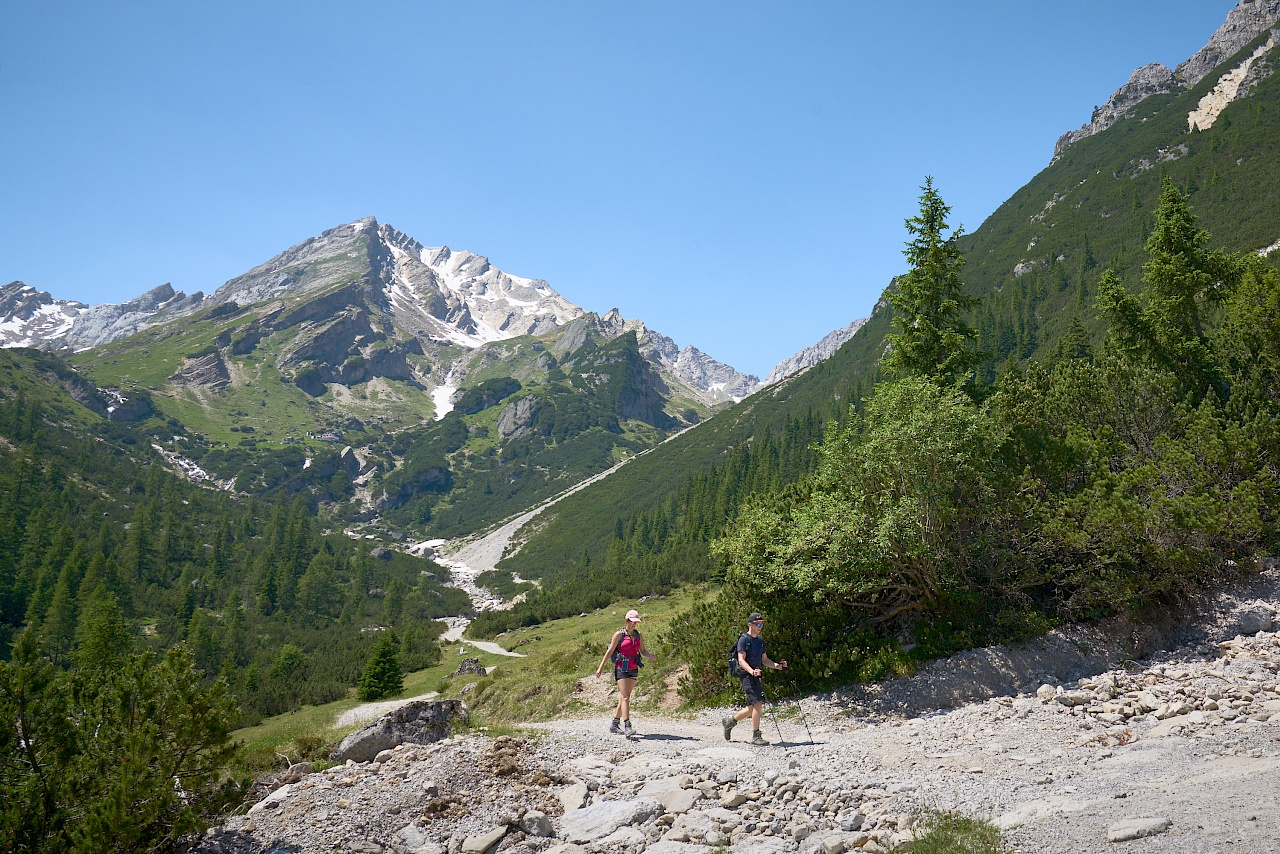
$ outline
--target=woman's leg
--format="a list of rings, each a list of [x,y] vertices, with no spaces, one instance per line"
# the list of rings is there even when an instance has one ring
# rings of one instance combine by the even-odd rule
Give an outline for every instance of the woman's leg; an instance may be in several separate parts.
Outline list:
[[[635,678],[622,678],[617,681],[620,694],[620,698],[617,709],[617,715],[619,719],[624,721],[629,720],[629,708],[631,695],[636,682]]]

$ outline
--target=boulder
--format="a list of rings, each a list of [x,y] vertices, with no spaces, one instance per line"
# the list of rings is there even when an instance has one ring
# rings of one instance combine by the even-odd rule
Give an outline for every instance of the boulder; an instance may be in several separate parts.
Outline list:
[[[466,704],[459,700],[429,700],[409,703],[391,712],[369,725],[347,736],[329,758],[336,762],[354,761],[366,762],[375,758],[381,751],[391,749],[402,743],[429,744],[449,737],[454,720],[467,721]]]
[[[491,829],[483,833],[467,837],[461,848],[462,854],[485,854],[496,847],[506,834],[509,829],[505,824]]]
[[[658,793],[656,797],[668,813],[679,814],[688,812],[698,800],[701,794],[697,789],[672,789]]]
[[[528,835],[538,837],[551,837],[554,831],[551,819],[546,814],[536,810],[528,810],[519,822],[520,829]]]
[[[1108,841],[1113,843],[1132,840],[1157,835],[1166,831],[1172,826],[1172,820],[1166,817],[1128,817],[1113,824],[1108,828],[1107,835]]]
[[[1272,630],[1273,624],[1273,616],[1270,606],[1264,603],[1251,603],[1240,608],[1234,615],[1238,633],[1242,635],[1254,635],[1260,632],[1268,632]]]
[[[585,804],[589,791],[586,785],[581,783],[574,783],[557,792],[557,797],[566,813],[580,808]]]
[[[659,802],[653,799],[643,798],[634,800],[614,801],[604,801],[565,814],[561,821],[561,835],[570,842],[583,843],[602,839],[622,827],[644,822],[660,814],[663,808]]]
[[[466,658],[460,662],[452,676],[467,675],[477,675],[482,676],[486,675],[486,669],[478,658]]]

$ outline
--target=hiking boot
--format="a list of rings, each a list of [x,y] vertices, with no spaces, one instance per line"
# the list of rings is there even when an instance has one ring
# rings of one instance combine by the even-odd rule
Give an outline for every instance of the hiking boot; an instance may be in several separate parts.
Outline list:
[[[617,719],[613,719],[609,728],[609,733],[617,735],[623,734],[623,731]]]
[[[722,719],[722,723],[724,734],[725,741],[731,740],[731,733],[737,722],[735,718],[731,716],[727,716]]]
[[[762,737],[761,731],[755,731],[752,739],[750,743],[755,746],[767,746],[771,743]]]
[[[632,726],[631,722],[628,720],[623,723],[622,732],[626,737],[632,737],[636,735],[636,733]]]

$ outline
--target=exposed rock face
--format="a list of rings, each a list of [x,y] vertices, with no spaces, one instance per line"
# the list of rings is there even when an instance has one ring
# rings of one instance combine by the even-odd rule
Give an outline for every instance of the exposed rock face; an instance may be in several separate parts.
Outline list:
[[[850,339],[867,321],[866,317],[854,321],[847,326],[832,332],[815,344],[778,363],[764,380],[764,385],[771,385],[826,360]]]
[[[54,300],[48,292],[38,291],[18,280],[0,287],[0,347],[35,347],[46,346],[61,339],[71,327],[76,317],[89,307],[82,303],[64,300]]]
[[[753,375],[745,375],[709,356],[691,345],[686,345],[679,353],[674,366],[675,374],[692,386],[710,396],[718,402],[728,400],[739,401],[760,387],[759,378]]]
[[[1223,109],[1247,91],[1248,85],[1271,73],[1269,64],[1259,61],[1278,44],[1274,30],[1266,43],[1260,46],[1240,64],[1222,76],[1212,91],[1202,97],[1197,106],[1188,116],[1188,130],[1207,130],[1211,128]]]
[[[506,405],[499,414],[497,428],[500,437],[504,439],[523,436],[529,433],[537,407],[537,402],[531,397],[523,397]]]
[[[1229,13],[1225,22],[1214,34],[1204,48],[1176,67],[1175,73],[1185,87],[1193,86],[1259,35],[1280,22],[1280,0],[1243,0]]]
[[[132,392],[127,397],[117,390],[104,388],[103,392],[109,399],[106,414],[109,420],[121,422],[135,422],[145,420],[155,413],[151,400],[143,393]]]
[[[225,363],[217,351],[197,358],[188,358],[181,369],[172,377],[173,381],[182,385],[192,387],[202,387],[214,391],[223,390],[230,382],[230,376]]]
[[[587,312],[563,298],[543,280],[518,277],[496,268],[483,256],[444,247],[427,247],[392,227],[369,217],[328,230],[296,245],[221,286],[208,300],[200,292],[188,297],[166,284],[124,304],[87,307],[77,303],[55,303],[52,298],[16,282],[0,291],[0,331],[0,344],[85,347],[100,345],[202,309],[210,309],[209,318],[234,315],[250,305],[258,307],[256,317],[235,328],[218,346],[228,348],[223,357],[246,355],[275,333],[301,329],[276,366],[285,376],[300,376],[299,386],[318,397],[330,383],[350,384],[376,377],[424,382],[403,357],[454,345],[471,351],[513,338],[563,331],[552,355],[574,352],[589,340],[600,341],[635,332],[642,352],[670,388],[709,405],[741,399],[760,386],[757,377],[742,374],[691,346],[683,348],[638,320],[624,320],[615,309],[603,317]],[[416,340],[416,348],[394,346],[380,354],[372,351],[377,341]]]
[[[1127,83],[1115,92],[1105,104],[1096,109],[1089,123],[1076,130],[1063,134],[1055,144],[1054,157],[1058,156],[1067,146],[1079,140],[1101,132],[1128,115],[1135,106],[1150,96],[1170,91],[1175,87],[1174,73],[1160,63],[1153,63],[1135,70]]]
[[[743,374],[692,346],[681,349],[672,339],[648,328],[641,319],[625,320],[616,307],[602,316],[589,312],[566,326],[565,333],[551,348],[557,355],[574,352],[593,338],[613,339],[635,331],[642,356],[656,365],[663,379],[709,405],[742,399],[762,386],[757,376]]]
[[[201,307],[204,297],[200,291],[188,296],[166,283],[131,300],[117,305],[103,304],[86,309],[78,315],[60,343],[74,349],[85,349],[131,335],[149,326],[189,314]]]
[[[392,749],[401,744],[430,744],[449,737],[454,720],[465,722],[468,718],[465,703],[459,700],[440,700],[436,701],[418,701],[405,705],[343,739],[331,756],[334,762],[356,761],[365,762],[373,760],[381,751]]]
[[[1229,14],[1225,22],[1212,36],[1204,48],[1177,66],[1173,72],[1156,62],[1136,70],[1128,83],[1115,92],[1107,103],[1096,110],[1089,123],[1078,129],[1062,135],[1055,145],[1054,154],[1055,159],[1072,143],[1101,132],[1131,113],[1139,103],[1152,95],[1194,86],[1260,35],[1280,22],[1280,0],[1241,0]],[[1234,89],[1227,103],[1239,93],[1248,93],[1246,85]]]
[[[241,306],[287,296],[296,297],[354,281],[361,282],[389,314],[395,327],[416,336],[471,347],[516,336],[546,332],[584,313],[555,292],[546,282],[512,276],[492,266],[486,257],[442,247],[426,247],[392,227],[369,217],[326,231],[291,248],[220,287],[213,297],[214,302],[237,301]]]

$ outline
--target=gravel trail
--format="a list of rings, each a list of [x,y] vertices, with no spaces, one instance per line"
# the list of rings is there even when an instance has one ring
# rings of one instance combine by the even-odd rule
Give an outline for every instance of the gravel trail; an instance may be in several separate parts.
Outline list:
[[[607,697],[597,698],[601,714],[528,726],[524,737],[457,736],[433,746],[402,745],[370,763],[350,763],[312,774],[293,768],[268,797],[208,835],[201,852],[355,851],[370,854],[450,854],[497,851],[521,854],[703,854],[718,846],[749,854],[891,851],[909,844],[920,810],[953,810],[994,821],[1015,852],[1143,852],[1147,854],[1272,854],[1280,848],[1280,578],[1274,567],[1203,599],[1195,615],[1144,639],[1117,626],[1061,632],[1020,646],[969,651],[873,689],[850,689],[773,706],[763,725],[768,747],[752,747],[743,723],[724,741],[720,709],[670,716],[641,696],[633,708],[641,738],[630,740],[607,734]]]

